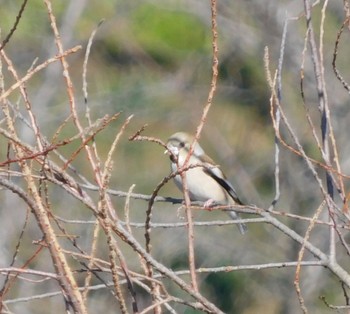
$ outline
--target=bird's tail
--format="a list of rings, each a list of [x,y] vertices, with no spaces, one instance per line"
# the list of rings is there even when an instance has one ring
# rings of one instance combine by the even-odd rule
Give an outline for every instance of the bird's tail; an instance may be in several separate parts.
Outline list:
[[[237,225],[241,234],[244,235],[248,230],[247,225],[243,223],[238,223]],[[236,220],[240,219],[240,217],[236,212],[232,211],[228,211],[229,216],[234,220]]]

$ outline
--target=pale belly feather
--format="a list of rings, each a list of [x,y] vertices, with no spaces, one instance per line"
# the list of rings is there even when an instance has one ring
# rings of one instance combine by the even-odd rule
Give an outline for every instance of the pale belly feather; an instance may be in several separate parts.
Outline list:
[[[186,180],[191,200],[196,201],[201,201],[205,202],[208,200],[212,200],[220,204],[228,204],[228,197],[227,193],[223,189],[216,181],[209,176],[203,172],[202,168],[195,168],[187,171],[186,174]],[[179,175],[175,177],[175,182],[178,188],[182,190],[182,183],[181,178]]]

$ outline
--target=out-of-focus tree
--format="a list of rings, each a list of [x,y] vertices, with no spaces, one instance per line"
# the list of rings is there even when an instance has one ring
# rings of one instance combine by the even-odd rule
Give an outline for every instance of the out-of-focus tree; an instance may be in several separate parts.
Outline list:
[[[350,144],[347,137],[349,90],[348,46],[350,6],[349,1],[279,1],[263,0],[241,1],[105,1],[80,0],[52,3],[48,0],[22,2],[2,0],[0,14],[1,45],[0,52],[0,170],[1,230],[0,291],[1,313],[106,312],[235,313],[279,313],[348,311],[349,307],[348,180]],[[182,130],[192,133],[211,156],[221,164],[247,206],[237,206],[250,230],[242,237],[222,212],[233,208],[215,207],[209,212],[199,204],[182,203],[182,195],[175,190],[162,143],[170,134]]]

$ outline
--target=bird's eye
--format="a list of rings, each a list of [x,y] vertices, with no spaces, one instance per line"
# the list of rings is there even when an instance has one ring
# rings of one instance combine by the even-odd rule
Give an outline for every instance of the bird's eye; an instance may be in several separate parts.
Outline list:
[[[185,147],[185,143],[184,142],[180,142],[179,147],[181,148]]]

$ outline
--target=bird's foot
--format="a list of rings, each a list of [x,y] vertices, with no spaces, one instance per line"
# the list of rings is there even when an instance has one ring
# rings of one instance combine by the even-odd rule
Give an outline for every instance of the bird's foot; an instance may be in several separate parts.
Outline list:
[[[203,205],[204,209],[211,211],[213,206],[215,205],[215,201],[212,199],[208,199]]]

